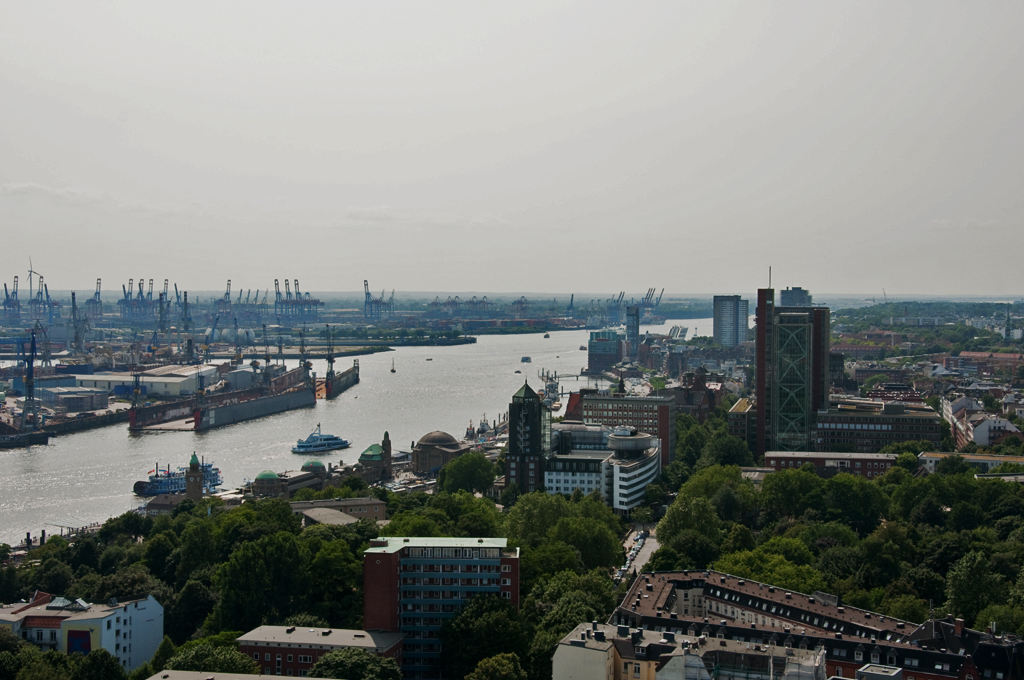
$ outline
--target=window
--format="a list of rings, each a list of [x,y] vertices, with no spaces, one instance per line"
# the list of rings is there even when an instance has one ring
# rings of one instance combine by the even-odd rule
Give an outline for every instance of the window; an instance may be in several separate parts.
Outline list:
[[[253,656],[254,660],[259,660],[259,653],[254,653]]]
[[[270,661],[271,657],[269,653],[265,653],[265,657],[264,660],[266,661]]]
[[[503,586],[507,586],[511,585],[511,580],[508,578],[502,578],[501,581],[501,585]]]
[[[288,662],[292,662],[293,660],[293,656],[292,654],[288,654],[287,656],[287,660]]]
[[[112,621],[108,619],[106,623],[106,627],[108,630],[111,629],[112,625]]]
[[[511,593],[507,591],[503,591],[505,592],[502,592],[502,597],[505,599],[511,599]]]
[[[301,663],[312,663],[312,656],[310,655],[298,655],[298,662]]]
[[[855,651],[854,655],[854,659],[857,661],[862,661],[863,659],[863,652],[859,651]]]
[[[639,677],[640,675],[640,664],[633,663],[633,676],[635,677]]]

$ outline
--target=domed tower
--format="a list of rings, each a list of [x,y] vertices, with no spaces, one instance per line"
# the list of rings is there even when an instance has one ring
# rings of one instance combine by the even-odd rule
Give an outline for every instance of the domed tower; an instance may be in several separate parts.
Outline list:
[[[198,503],[203,497],[203,486],[204,474],[200,462],[194,452],[189,462],[189,467],[186,478],[186,497]]]

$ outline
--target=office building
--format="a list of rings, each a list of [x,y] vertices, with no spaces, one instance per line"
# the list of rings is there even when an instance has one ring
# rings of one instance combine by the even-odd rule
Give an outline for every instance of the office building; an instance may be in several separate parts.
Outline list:
[[[862,453],[876,453],[887,445],[908,441],[928,441],[937,449],[942,439],[940,416],[928,405],[920,402],[903,402],[853,398],[834,398],[829,401],[828,411],[817,412],[811,437],[813,446],[808,450],[821,452],[851,450]]]
[[[738,345],[747,341],[748,321],[748,301],[737,295],[731,296],[713,296],[713,338],[716,344],[729,347]]]
[[[830,312],[826,307],[784,307],[774,305],[774,289],[762,289],[758,291],[756,350],[757,364],[756,392],[757,420],[757,456],[768,450],[787,451],[811,451],[816,412],[829,408]]]
[[[635,305],[629,305],[626,309],[626,339],[629,349],[629,360],[635,363],[638,359],[639,355],[640,335],[639,331],[640,317],[640,307]]]
[[[550,454],[551,432],[551,414],[537,393],[525,383],[513,397],[509,409],[509,433],[508,450],[506,454],[506,485],[516,484],[519,490],[524,493],[542,490],[543,486],[545,461]]]
[[[780,306],[789,307],[795,307],[800,306],[807,307],[812,306],[812,296],[808,291],[800,287],[792,287],[780,291]]]
[[[363,626],[368,631],[398,632],[405,635],[401,654],[403,676],[407,678],[439,678],[438,665],[441,648],[439,633],[443,621],[457,616],[470,598],[487,592],[509,601],[515,608],[519,609],[519,548],[508,548],[506,538],[438,538],[383,537],[372,539],[364,554],[364,605]]]
[[[92,604],[79,599],[73,601],[37,591],[32,602],[0,606],[0,626],[6,627],[16,636],[46,651],[87,654],[92,650],[105,649],[117,660],[126,671],[131,671],[151,659],[163,638],[163,607],[152,596],[120,602],[113,598],[104,604]]]
[[[764,467],[772,470],[797,469],[808,463],[814,465],[819,476],[829,477],[842,472],[866,477],[870,479],[883,475],[896,464],[897,454],[866,453],[833,453],[825,452],[769,451],[765,453]]]
[[[246,633],[238,638],[239,650],[258,663],[263,675],[279,675],[306,677],[312,667],[323,655],[335,650],[354,648],[370,652],[382,657],[394,658],[400,667],[402,663],[403,634],[396,632],[390,632],[263,625]]]
[[[578,421],[563,421],[552,426],[552,456],[546,461],[544,477],[546,492],[554,494],[570,494],[578,489],[584,493],[597,492],[617,514],[625,515],[642,503],[647,485],[656,480],[661,472],[660,442],[650,435],[622,425],[613,429],[603,425],[587,425]]]
[[[598,373],[609,370],[623,359],[622,348],[622,343],[617,332],[613,330],[604,330],[590,332],[588,347],[588,371],[592,373]]]
[[[675,444],[675,399],[667,396],[628,396],[620,393],[610,394],[588,393],[582,394],[578,407],[580,420],[588,424],[606,425],[610,427],[625,426],[650,433],[659,440],[661,449],[661,466],[666,467],[674,456]],[[574,405],[571,398],[570,405]]]

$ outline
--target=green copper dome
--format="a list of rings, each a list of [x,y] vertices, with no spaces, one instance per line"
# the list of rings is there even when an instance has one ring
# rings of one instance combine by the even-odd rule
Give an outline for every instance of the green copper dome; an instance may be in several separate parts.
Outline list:
[[[278,474],[270,470],[265,470],[256,475],[256,480],[267,480],[278,481]]]
[[[190,465],[198,465],[200,462],[195,452],[194,452],[191,457],[190,461]]]
[[[308,460],[302,467],[303,470],[312,469],[325,469],[324,463],[318,460]]]

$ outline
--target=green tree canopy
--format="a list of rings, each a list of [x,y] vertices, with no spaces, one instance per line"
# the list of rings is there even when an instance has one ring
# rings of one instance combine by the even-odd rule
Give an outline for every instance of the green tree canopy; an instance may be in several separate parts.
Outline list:
[[[100,648],[89,652],[79,663],[71,675],[70,680],[122,680],[127,678],[127,674],[117,659],[105,649]]]
[[[215,646],[208,644],[198,644],[181,650],[169,660],[166,667],[171,670],[199,671],[217,673],[259,674],[260,670],[259,665],[249,656],[229,647]]]
[[[378,656],[372,652],[366,650],[354,648],[347,648],[331,651],[321,657],[313,666],[310,671],[310,677],[319,678],[330,678],[350,680],[357,678],[363,680],[401,680],[402,674],[397,662],[391,658]]]
[[[466,680],[527,680],[527,673],[523,670],[518,656],[513,653],[503,653],[481,660],[470,674],[466,676]]]
[[[483,453],[469,452],[455,458],[442,468],[438,477],[438,486],[445,491],[452,493],[459,490],[484,493],[492,486],[496,475],[495,465],[489,461]]]
[[[488,657],[503,653],[514,653],[523,658],[528,651],[529,643],[528,630],[518,613],[510,604],[492,594],[474,596],[458,615],[443,622],[440,633],[442,646],[441,662],[448,677],[458,678],[465,677],[474,670],[479,662]]]

